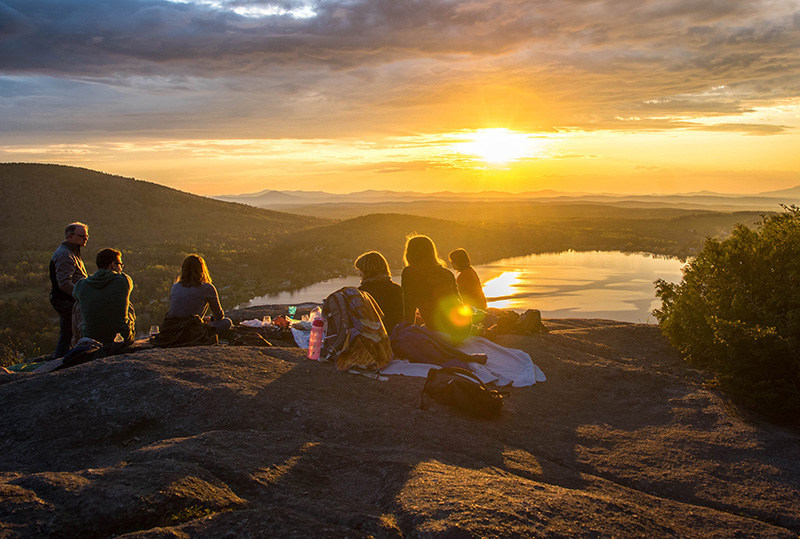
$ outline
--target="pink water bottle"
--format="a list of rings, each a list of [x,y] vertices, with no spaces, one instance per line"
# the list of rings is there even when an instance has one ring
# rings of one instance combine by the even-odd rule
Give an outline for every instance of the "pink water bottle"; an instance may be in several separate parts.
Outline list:
[[[324,320],[320,318],[315,318],[312,323],[312,328],[310,333],[308,353],[307,355],[308,359],[314,360],[318,360],[320,356],[320,352],[323,339],[323,332]]]

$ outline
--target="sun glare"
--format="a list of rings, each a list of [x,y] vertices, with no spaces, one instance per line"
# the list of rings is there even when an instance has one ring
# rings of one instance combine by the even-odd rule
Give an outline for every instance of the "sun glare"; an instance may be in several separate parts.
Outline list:
[[[456,144],[453,148],[459,153],[473,155],[485,162],[493,164],[503,164],[526,157],[532,157],[537,149],[536,143],[529,134],[510,131],[504,128],[493,128],[489,129],[482,129],[467,135],[470,140]]]
[[[492,279],[487,280],[482,287],[485,295],[489,301],[489,306],[502,309],[510,307],[513,302],[512,297],[522,280],[521,272],[517,271],[505,271],[500,275]]]

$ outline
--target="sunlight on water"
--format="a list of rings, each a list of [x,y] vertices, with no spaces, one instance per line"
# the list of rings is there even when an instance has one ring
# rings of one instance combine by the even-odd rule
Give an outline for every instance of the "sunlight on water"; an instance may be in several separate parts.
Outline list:
[[[499,275],[484,282],[483,287],[483,291],[487,298],[494,298],[490,305],[491,307],[502,308],[509,308],[511,300],[502,298],[510,298],[516,293],[516,289],[521,286],[523,279],[521,271],[506,271]]]
[[[523,311],[530,308],[539,309],[545,318],[602,318],[631,322],[656,323],[650,312],[661,305],[655,295],[654,281],[660,278],[670,282],[680,282],[684,263],[677,259],[640,253],[604,252],[569,252],[534,255],[505,259],[475,268],[481,280],[490,307]],[[246,305],[321,303],[326,296],[344,286],[357,286],[361,283],[356,275],[317,283],[299,290],[254,298]]]
[[[562,318],[569,317],[602,318],[634,322],[656,322],[650,312],[661,304],[655,296],[654,281],[659,278],[672,282],[680,282],[683,263],[677,259],[638,253],[634,254],[617,252],[569,252],[534,255],[502,260],[475,268],[481,278],[490,307],[520,310],[531,308],[539,309],[545,318]]]

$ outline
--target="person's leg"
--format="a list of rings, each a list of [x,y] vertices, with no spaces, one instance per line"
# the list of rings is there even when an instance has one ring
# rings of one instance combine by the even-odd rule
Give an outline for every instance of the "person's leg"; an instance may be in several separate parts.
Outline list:
[[[75,301],[73,307],[71,314],[72,324],[72,334],[71,345],[72,347],[76,346],[77,342],[81,339],[82,335],[81,326],[82,328],[82,315],[79,303]]]
[[[220,320],[212,321],[208,323],[215,328],[219,337],[226,340],[231,340],[234,336],[234,332],[232,331],[234,324],[230,318],[225,317]]]
[[[60,322],[60,328],[59,335],[55,350],[53,354],[54,359],[63,357],[70,348],[73,335],[72,314],[72,304],[55,304],[54,307],[59,314]]]
[[[216,320],[209,322],[210,325],[216,328],[218,332],[229,330],[233,328],[233,321],[229,318],[225,317],[220,320]]]

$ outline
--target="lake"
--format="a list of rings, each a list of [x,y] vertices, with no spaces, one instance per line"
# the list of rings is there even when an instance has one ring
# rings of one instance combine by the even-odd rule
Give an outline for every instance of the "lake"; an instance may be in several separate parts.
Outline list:
[[[585,252],[568,251],[560,253],[537,254],[500,260],[492,263],[474,267],[481,279],[490,307],[523,311],[530,308],[539,309],[544,318],[598,318],[641,323],[656,323],[651,311],[661,305],[655,294],[654,281],[660,278],[670,282],[679,282],[682,277],[683,262],[675,258],[663,257],[650,254],[597,251]],[[302,289],[254,298],[247,305],[319,303],[330,293],[344,286],[359,286],[360,280],[357,275],[320,282]],[[393,274],[399,282],[399,270]]]

